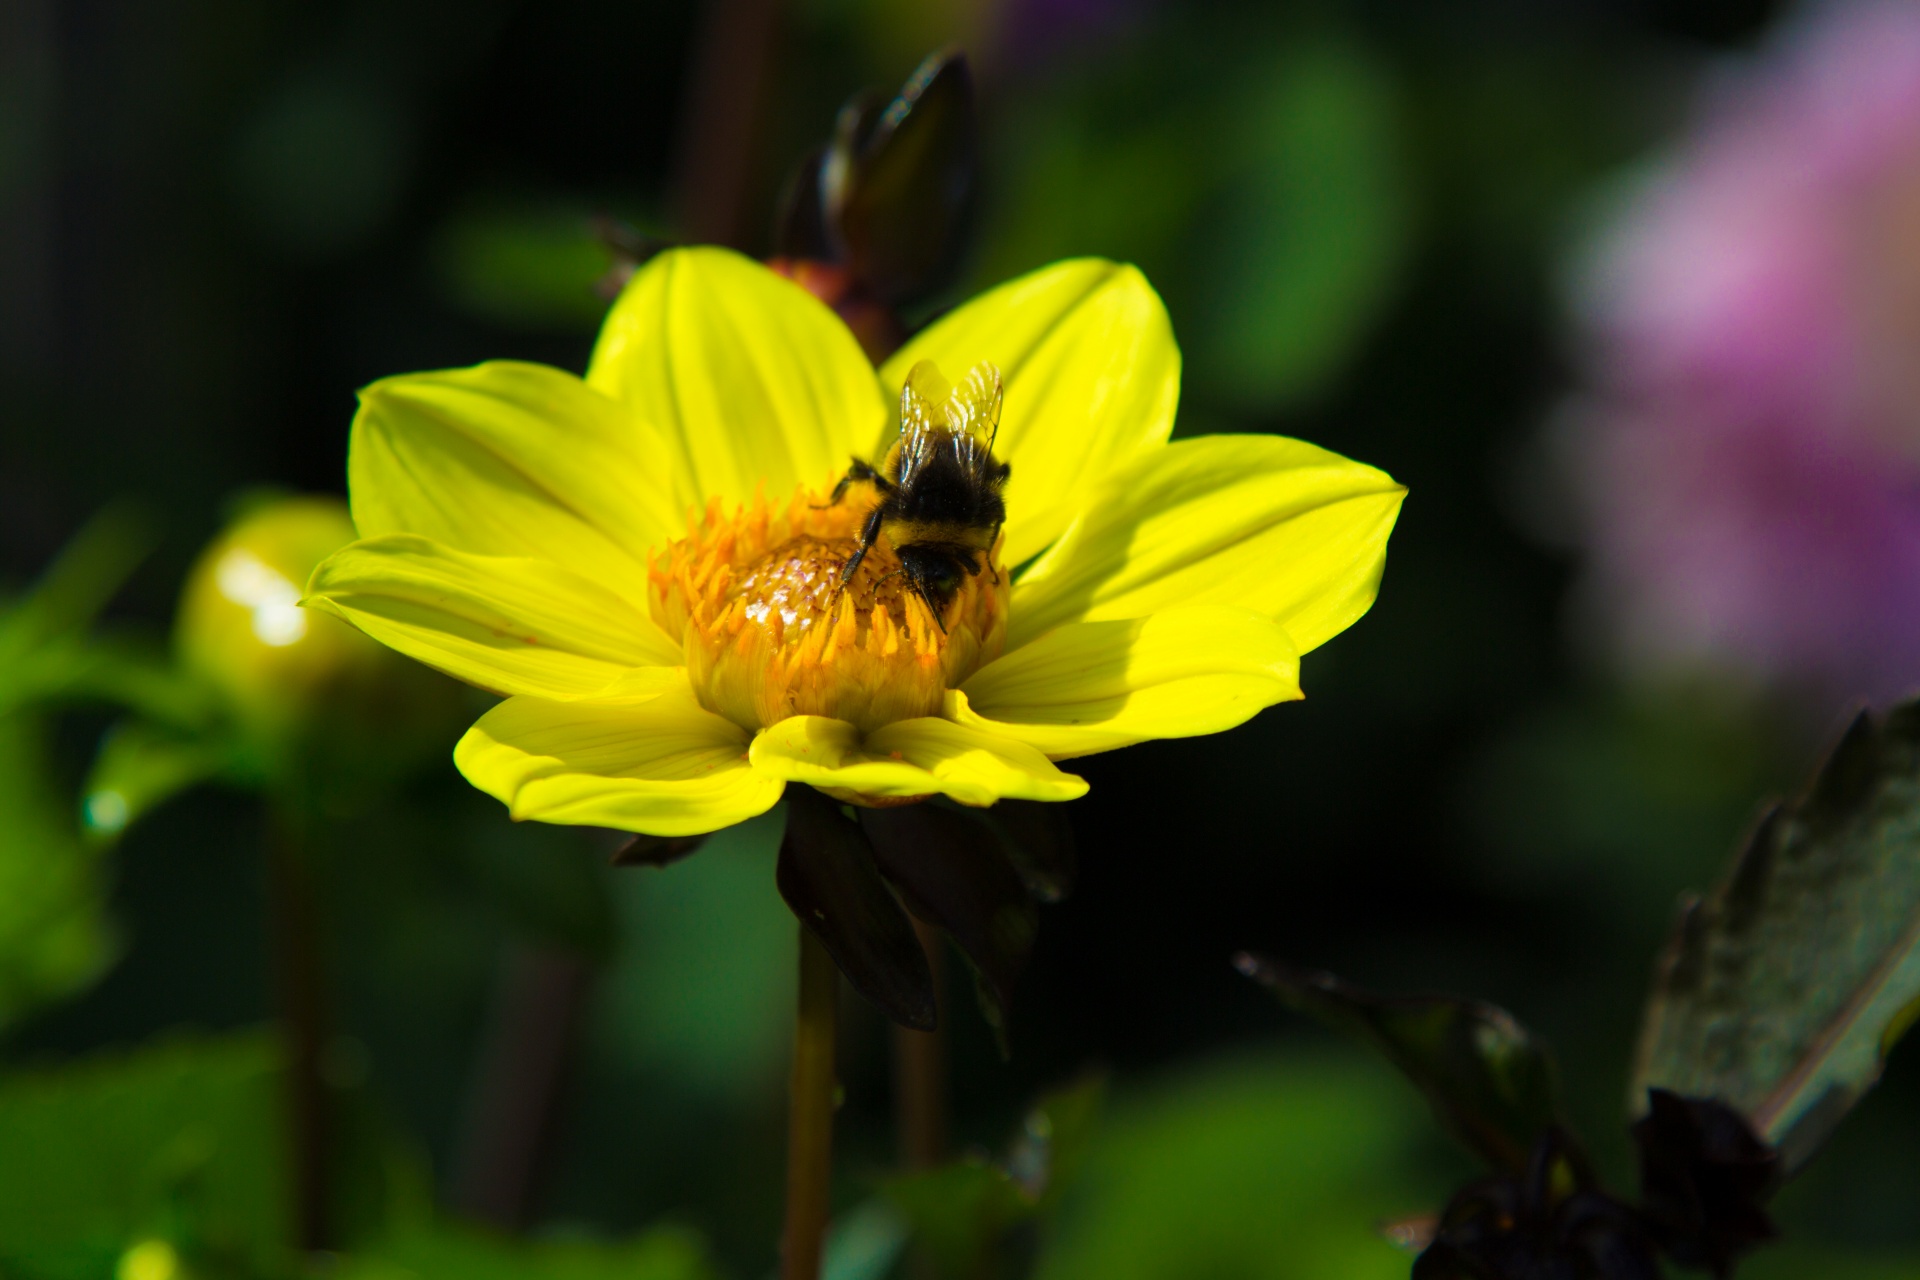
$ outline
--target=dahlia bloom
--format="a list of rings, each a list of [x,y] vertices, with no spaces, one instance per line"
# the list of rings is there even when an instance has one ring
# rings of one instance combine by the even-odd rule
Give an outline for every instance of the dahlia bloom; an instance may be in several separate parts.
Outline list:
[[[948,314],[875,371],[844,324],[806,290],[738,254],[705,248],[665,252],[636,273],[610,312],[584,379],[546,366],[504,362],[386,379],[366,389],[353,431],[348,477],[359,540],[316,568],[305,600],[418,660],[506,697],[461,740],[454,758],[468,779],[523,818],[674,836],[712,831],[767,811],[793,781],[874,807],[943,795],[966,805],[1077,798],[1087,785],[1054,762],[1152,739],[1221,731],[1299,693],[1298,660],[1370,607],[1403,490],[1384,474],[1301,442],[1258,434],[1170,441],[1180,363],[1162,303],[1135,269],[1100,261],[1068,261],[1015,280]],[[873,496],[828,502],[852,458],[879,459],[907,371],[925,359],[956,376],[985,360],[1005,379],[996,455],[1011,465],[1006,521],[990,557],[935,617],[905,583],[884,537],[839,589]]]
[[[1920,680],[1920,374],[1920,39],[1920,6],[1857,2],[1814,8],[1760,59],[1715,83],[1695,128],[1633,193],[1590,257],[1580,301],[1591,350],[1591,391],[1565,420],[1574,482],[1585,496],[1593,561],[1589,598],[1618,652],[1639,669],[1711,665],[1763,683],[1824,695],[1892,697]]]

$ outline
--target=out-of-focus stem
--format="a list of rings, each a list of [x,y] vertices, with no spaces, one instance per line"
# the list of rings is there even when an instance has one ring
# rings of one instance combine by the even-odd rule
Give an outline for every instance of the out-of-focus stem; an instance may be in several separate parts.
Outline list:
[[[948,1117],[947,1047],[944,1012],[936,1029],[930,1033],[894,1026],[895,1120],[902,1166],[909,1171],[929,1169],[941,1163],[946,1156]],[[913,922],[932,969],[937,1000],[941,993],[944,966],[940,936],[931,927],[917,919]]]
[[[284,1109],[291,1171],[292,1211],[296,1246],[309,1252],[331,1247],[330,1191],[332,1175],[331,1104],[321,1065],[329,1024],[317,894],[297,816],[269,808],[264,842],[269,886],[269,933],[275,961],[280,1025],[285,1057]]]
[[[791,1088],[786,1214],[782,1245],[782,1280],[818,1280],[829,1209],[833,1113],[835,1108],[835,1029],[839,974],[830,956],[809,929],[799,928],[798,1007]]]
[[[525,1227],[533,1208],[541,1166],[548,1152],[560,1110],[567,1065],[591,983],[591,967],[579,954],[556,948],[515,943],[504,957],[490,1026],[482,1045],[452,1200],[462,1212],[508,1231]]]

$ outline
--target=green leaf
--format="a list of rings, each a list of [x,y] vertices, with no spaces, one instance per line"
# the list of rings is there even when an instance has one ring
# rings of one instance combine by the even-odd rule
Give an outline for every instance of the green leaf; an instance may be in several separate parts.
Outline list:
[[[110,1053],[0,1078],[0,1274],[11,1280],[94,1280],[110,1274],[129,1246],[163,1240],[183,1259],[190,1275],[279,1275],[291,1269],[290,1190],[286,1179],[281,1058],[276,1038],[259,1032],[214,1037],[174,1038],[126,1053]],[[422,1175],[391,1144],[360,1096],[341,1092],[333,1105],[335,1224],[347,1245],[385,1233],[405,1193]]]
[[[469,1228],[440,1224],[413,1228],[345,1262],[338,1272],[342,1280],[713,1280],[717,1274],[700,1239],[685,1229],[658,1227],[626,1241],[610,1242],[584,1239],[512,1240]]]
[[[882,1191],[909,1225],[913,1238],[943,1277],[965,1280],[988,1273],[1013,1230],[1051,1215],[1082,1166],[1092,1140],[1105,1093],[1104,1077],[1090,1076],[1043,1098],[1029,1113],[1005,1160],[995,1162],[975,1155],[932,1170],[890,1180]]]
[[[610,253],[595,233],[595,222],[588,211],[499,202],[482,202],[456,213],[436,234],[433,253],[440,284],[455,304],[480,318],[516,329],[591,333],[605,315],[607,302],[595,287],[610,269]]]
[[[923,1251],[942,1280],[962,1280],[994,1272],[989,1267],[1008,1231],[1032,1218],[1035,1204],[1002,1167],[975,1157],[893,1180],[885,1189],[886,1196],[910,1225],[912,1240]]]
[[[1920,702],[1907,702],[1882,719],[1860,714],[1800,798],[1767,812],[1723,883],[1704,900],[1686,902],[1655,979],[1642,1028],[1629,1100],[1637,1113],[1650,1087],[1719,1100],[1744,1114],[1760,1135],[1781,1149],[1787,1172],[1798,1169],[1881,1074],[1886,1053],[1920,1011]]]
[[[1740,1265],[1739,1280],[1808,1280],[1811,1276],[1821,1280],[1920,1280],[1920,1255],[1865,1255],[1841,1253],[1788,1243],[1784,1247],[1762,1251]]]
[[[99,646],[88,634],[96,618],[146,552],[148,539],[143,523],[126,509],[110,508],[91,520],[22,596],[0,606],[0,714],[44,700],[90,692],[89,685],[115,683],[110,668],[140,659],[120,646]]]
[[[81,807],[82,824],[89,835],[102,842],[116,838],[143,815],[189,787],[220,775],[231,764],[232,746],[210,735],[188,736],[137,720],[118,724],[106,735],[85,785]]]
[[[263,1270],[278,1259],[288,1234],[285,1209],[288,1200],[280,1163],[276,1053],[264,1036],[240,1036],[222,1040],[180,1041],[55,1069],[22,1074],[0,1083],[0,1274],[37,1280],[110,1274],[119,1252],[142,1237],[190,1235],[201,1250]]]
[[[1449,1132],[1497,1170],[1522,1172],[1539,1138],[1560,1120],[1555,1075],[1547,1050],[1505,1011],[1481,1002],[1438,996],[1381,998],[1327,974],[1297,971],[1253,955],[1241,954],[1235,966],[1273,992],[1283,1003],[1375,1048],[1421,1090]]]
[[[1209,22],[1162,56],[1052,77],[1005,112],[1020,123],[1002,139],[1007,160],[982,246],[978,282],[998,281],[1065,256],[1090,253],[1138,263],[1166,299],[1181,341],[1191,403],[1262,414],[1302,404],[1324,391],[1346,369],[1392,298],[1413,244],[1414,209],[1403,155],[1401,109],[1392,75],[1362,43],[1325,30],[1277,30],[1259,19]]]
[[[1409,238],[1410,202],[1398,153],[1396,106],[1389,77],[1357,46],[1334,40],[1313,40],[1284,51],[1274,63],[1233,79],[1235,96],[1222,104],[1219,149],[1234,160],[1222,179],[1217,223],[1209,235],[1195,238],[1195,286],[1208,304],[1195,310],[1185,336],[1197,378],[1246,408],[1276,405],[1310,395],[1341,368],[1378,315],[1399,272]]]
[[[875,1199],[862,1204],[831,1223],[822,1262],[823,1280],[883,1280],[890,1274],[907,1241],[908,1228],[898,1213],[883,1200]]]
[[[1141,1092],[1115,1100],[1073,1186],[1041,1241],[1037,1280],[1405,1280],[1410,1260],[1376,1233],[1382,1219],[1437,1200],[1444,1189],[1420,1176],[1422,1117],[1407,1091],[1375,1064],[1346,1054],[1314,1060],[1265,1056],[1191,1067]]]
[[[28,592],[0,616],[0,658],[13,659],[25,650],[62,637],[71,637],[86,630],[147,552],[149,538],[143,522],[126,508],[109,508],[93,518],[66,546]],[[9,665],[0,661],[0,671]]]
[[[117,949],[106,915],[105,889],[96,857],[78,839],[68,798],[52,777],[43,752],[45,727],[40,717],[23,711],[0,716],[0,1027],[83,988],[102,973]]]

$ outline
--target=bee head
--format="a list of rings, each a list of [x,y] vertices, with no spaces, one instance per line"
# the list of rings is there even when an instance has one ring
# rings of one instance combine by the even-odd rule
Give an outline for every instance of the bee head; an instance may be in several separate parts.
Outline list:
[[[915,590],[929,606],[937,621],[942,622],[946,608],[966,577],[978,570],[971,553],[962,548],[912,543],[896,548],[902,570]]]

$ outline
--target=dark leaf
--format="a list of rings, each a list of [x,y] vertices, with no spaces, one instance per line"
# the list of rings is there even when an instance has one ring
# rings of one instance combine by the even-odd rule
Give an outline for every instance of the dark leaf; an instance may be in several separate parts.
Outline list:
[[[1730,1108],[1710,1100],[1684,1098],[1663,1089],[1650,1092],[1648,1113],[1632,1126],[1640,1162],[1642,1212],[1656,1241],[1677,1263],[1729,1275],[1733,1261],[1756,1244],[1775,1238],[1777,1233],[1763,1205],[1781,1178],[1779,1154],[1753,1133],[1742,1116]]]
[[[881,301],[895,306],[926,297],[946,283],[959,263],[972,218],[977,183],[978,145],[971,74],[964,55],[952,49],[928,57],[893,100],[878,110],[871,99],[858,99],[845,109],[821,179],[828,234],[836,239],[837,255]]]
[[[911,923],[874,866],[873,852],[859,824],[846,818],[835,803],[808,787],[789,787],[787,825],[775,874],[779,890],[798,919],[819,938],[850,983],[896,1022],[913,1029],[932,1030],[936,1024],[936,1002],[930,966]]]
[[[1599,1189],[1583,1154],[1565,1131],[1555,1127],[1545,1132],[1530,1153],[1524,1173],[1502,1174],[1468,1186],[1451,1200],[1442,1215],[1433,1240],[1413,1266],[1413,1280],[1661,1280],[1653,1244],[1635,1212]]]
[[[1650,1088],[1721,1101],[1746,1117],[1757,1136],[1780,1149],[1784,1174],[1795,1172],[1881,1074],[1885,1054],[1920,1009],[1920,705],[1909,701],[1879,720],[1863,713],[1853,722],[1801,800],[1774,808],[1760,823],[1727,878],[1705,901],[1686,903],[1656,976],[1643,1023],[1631,1094],[1636,1109]]]
[[[665,867],[686,857],[699,850],[705,842],[705,835],[682,837],[663,837],[641,834],[635,834],[615,850],[610,859],[613,866],[638,866]]]
[[[973,814],[927,804],[860,811],[879,868],[914,915],[945,930],[976,970],[990,1020],[1001,1029],[1017,978],[1027,962],[1037,930],[1038,912],[1008,859],[1000,840]]]
[[[1071,891],[1076,872],[1076,853],[1065,805],[1031,801],[1001,800],[982,816],[1004,836],[1012,863],[1033,896],[1046,904],[1062,901]]]
[[[1326,974],[1295,970],[1243,952],[1235,965],[1293,1008],[1370,1044],[1386,1057],[1423,1092],[1449,1131],[1494,1168],[1513,1172],[1524,1168],[1540,1136],[1559,1122],[1554,1070],[1546,1050],[1506,1012],[1490,1004],[1447,997],[1381,998]]]

